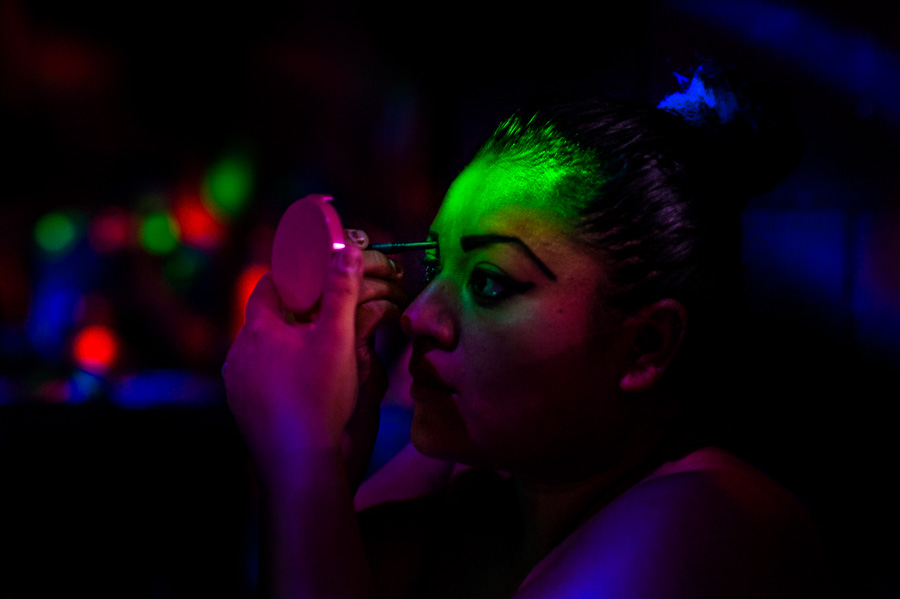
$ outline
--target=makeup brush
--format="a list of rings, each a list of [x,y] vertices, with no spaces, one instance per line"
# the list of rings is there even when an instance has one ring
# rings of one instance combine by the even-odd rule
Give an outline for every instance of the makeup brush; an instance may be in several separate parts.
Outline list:
[[[399,243],[382,243],[370,245],[367,249],[376,250],[386,254],[394,254],[407,252],[411,251],[435,249],[439,246],[437,241],[427,241],[425,242]]]

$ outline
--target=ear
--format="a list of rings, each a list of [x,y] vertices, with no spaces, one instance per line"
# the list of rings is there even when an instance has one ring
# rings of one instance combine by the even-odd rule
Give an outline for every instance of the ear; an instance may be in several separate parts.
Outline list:
[[[687,324],[687,314],[683,304],[672,299],[663,299],[643,308],[635,315],[628,318],[624,324],[629,333],[630,346],[625,371],[621,378],[619,385],[621,390],[631,393],[646,391],[653,387],[663,375],[677,352],[683,340]]]

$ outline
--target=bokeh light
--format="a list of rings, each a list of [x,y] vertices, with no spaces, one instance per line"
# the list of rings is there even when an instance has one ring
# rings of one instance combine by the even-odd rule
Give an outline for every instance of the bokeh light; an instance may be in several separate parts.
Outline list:
[[[244,210],[249,201],[252,190],[254,175],[251,162],[245,155],[233,154],[224,157],[211,167],[206,176],[204,184],[204,199],[210,211],[226,219],[235,216]]]
[[[244,269],[238,278],[234,290],[234,309],[232,323],[232,339],[237,333],[243,325],[245,320],[245,311],[248,300],[260,278],[269,271],[268,265],[256,264],[252,264]]]
[[[102,374],[108,371],[117,361],[119,354],[119,341],[117,336],[109,327],[101,325],[94,325],[83,328],[75,337],[72,350],[74,362],[84,371],[96,374]]]
[[[100,372],[91,372],[86,370],[76,369],[69,381],[69,403],[78,403],[87,402],[96,399],[103,393],[106,381]]]
[[[107,254],[126,249],[131,241],[133,224],[130,214],[124,209],[117,207],[108,207],[97,214],[91,221],[88,231],[88,241],[93,250],[101,254]]]
[[[211,377],[180,370],[148,370],[123,377],[110,386],[109,398],[113,405],[127,409],[148,409],[169,406],[192,407],[207,407],[221,403],[222,392],[221,379],[218,375]]]
[[[45,361],[52,363],[63,357],[65,346],[64,337],[71,328],[74,322],[76,309],[83,294],[74,284],[58,275],[47,276],[36,284],[31,307],[26,325],[26,332],[30,347]]]
[[[181,238],[183,243],[192,247],[203,250],[211,250],[220,244],[224,235],[224,227],[207,208],[201,200],[198,193],[187,192],[180,195],[176,201],[173,212],[181,232]]]
[[[56,254],[64,253],[71,249],[77,240],[78,232],[75,222],[69,215],[61,212],[51,212],[41,217],[36,224],[34,232],[35,240],[40,248],[47,253]]]
[[[177,222],[169,213],[159,211],[153,212],[146,216],[142,223],[140,232],[141,244],[147,251],[157,254],[168,254],[175,250],[180,240],[180,230]]]

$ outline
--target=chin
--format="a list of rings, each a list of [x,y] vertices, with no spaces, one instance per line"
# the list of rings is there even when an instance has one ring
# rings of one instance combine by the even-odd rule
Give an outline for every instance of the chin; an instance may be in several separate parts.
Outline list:
[[[410,432],[410,440],[412,444],[420,453],[431,458],[471,465],[482,460],[477,459],[477,454],[464,426],[460,420],[443,418],[417,404],[414,409]]]

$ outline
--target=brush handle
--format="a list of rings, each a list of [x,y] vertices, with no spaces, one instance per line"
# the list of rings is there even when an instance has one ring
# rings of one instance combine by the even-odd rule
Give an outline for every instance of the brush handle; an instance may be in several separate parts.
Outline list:
[[[393,254],[419,250],[424,250],[435,249],[439,246],[437,241],[427,241],[425,242],[399,243],[382,243],[370,245],[367,249],[376,250],[386,254]]]

